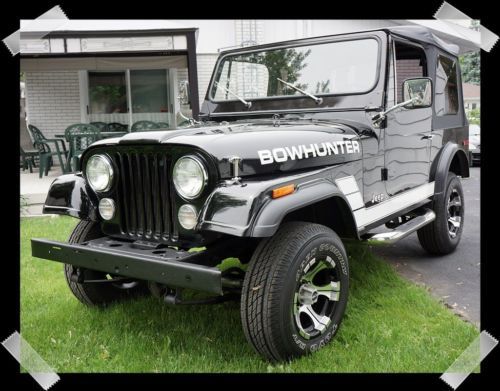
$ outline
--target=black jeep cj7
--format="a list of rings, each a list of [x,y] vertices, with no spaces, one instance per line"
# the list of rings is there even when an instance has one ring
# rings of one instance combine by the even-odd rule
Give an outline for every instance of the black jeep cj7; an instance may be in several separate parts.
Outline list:
[[[67,243],[32,239],[32,256],[64,263],[67,282],[72,293],[86,305],[101,305],[149,290],[169,303],[185,303],[180,294],[186,288],[213,293],[212,301],[241,294],[241,320],[246,337],[260,355],[272,361],[287,360],[321,348],[332,339],[338,329],[347,304],[349,281],[348,258],[340,237],[390,244],[416,231],[423,247],[432,254],[452,253],[460,241],[464,222],[464,197],[459,177],[468,177],[468,125],[464,112],[457,47],[444,42],[420,26],[397,28],[299,40],[227,51],[220,55],[201,110],[201,123],[193,120],[184,129],[137,133],[96,142],[81,155],[81,172],[57,178],[51,186],[43,212],[69,215],[81,219]],[[233,268],[223,271],[217,265],[227,257],[238,257],[246,270]],[[197,246],[203,251],[187,251]]]

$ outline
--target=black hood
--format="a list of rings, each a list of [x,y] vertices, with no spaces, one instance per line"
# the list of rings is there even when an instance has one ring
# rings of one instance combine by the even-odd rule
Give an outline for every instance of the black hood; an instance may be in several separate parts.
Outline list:
[[[155,131],[131,133],[119,138],[101,140],[93,145],[152,145],[157,144],[190,146],[199,150],[217,163],[222,178],[232,177],[231,167],[227,159],[232,156],[241,157],[240,176],[259,175],[282,171],[290,171],[338,164],[361,158],[361,145],[358,134],[359,129],[355,129],[352,124],[336,122],[311,122],[307,121],[283,122],[276,126],[271,122],[267,121],[260,123],[238,123],[213,125],[166,131]]]

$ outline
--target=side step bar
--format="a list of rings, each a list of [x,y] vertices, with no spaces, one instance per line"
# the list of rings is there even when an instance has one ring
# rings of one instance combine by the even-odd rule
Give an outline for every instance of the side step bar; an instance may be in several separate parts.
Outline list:
[[[376,233],[372,234],[368,233],[367,236],[366,241],[373,244],[392,244],[406,237],[421,228],[435,220],[436,217],[435,212],[429,209],[425,209],[423,214],[415,217],[405,223],[400,225],[394,229],[388,232]]]

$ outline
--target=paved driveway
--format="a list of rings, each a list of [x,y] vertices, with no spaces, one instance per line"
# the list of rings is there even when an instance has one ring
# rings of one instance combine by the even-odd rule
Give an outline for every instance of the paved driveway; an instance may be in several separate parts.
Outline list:
[[[462,181],[465,199],[465,225],[460,244],[453,254],[441,257],[430,256],[421,248],[416,234],[411,235],[392,246],[373,248],[374,252],[395,266],[400,273],[413,281],[424,284],[430,288],[431,293],[440,298],[458,313],[479,326],[480,318],[480,168],[471,168],[471,177]]]

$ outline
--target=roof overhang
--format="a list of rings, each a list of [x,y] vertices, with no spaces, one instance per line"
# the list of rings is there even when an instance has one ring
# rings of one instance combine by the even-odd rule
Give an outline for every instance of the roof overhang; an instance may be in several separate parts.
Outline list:
[[[154,53],[176,53],[188,50],[188,42],[192,42],[196,45],[198,29],[194,27],[185,27],[171,21],[155,20],[68,20],[59,25],[49,23],[45,20],[21,21],[21,37],[20,41],[21,55],[25,57],[38,56],[82,56],[107,54]],[[194,40],[190,40],[187,36],[194,36]]]

